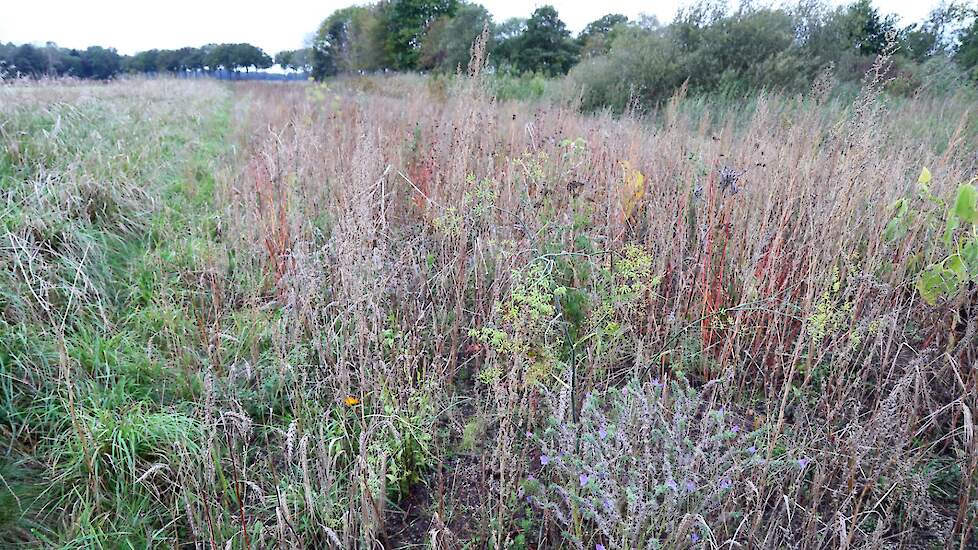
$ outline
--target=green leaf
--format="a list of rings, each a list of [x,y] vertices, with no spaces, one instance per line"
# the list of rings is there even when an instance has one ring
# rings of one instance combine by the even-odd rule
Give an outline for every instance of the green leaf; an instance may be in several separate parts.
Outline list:
[[[906,235],[908,229],[907,225],[902,217],[898,217],[891,220],[887,225],[884,231],[883,237],[888,242],[892,242],[900,239]]]
[[[978,239],[972,238],[963,244],[960,255],[969,273],[972,277],[978,276]]]
[[[972,184],[964,184],[959,188],[953,211],[955,215],[963,220],[973,224],[978,222],[978,207],[975,206],[978,201],[978,190]]]
[[[944,260],[945,268],[946,269],[945,273],[951,273],[957,278],[957,284],[961,284],[967,281],[968,279],[967,269],[964,262],[959,254],[953,254]]]
[[[928,168],[923,167],[920,174],[918,178],[918,183],[925,186],[929,184],[932,178],[931,174]]]
[[[954,274],[939,264],[931,264],[921,274],[917,282],[916,287],[925,302],[933,306],[939,297],[953,291],[956,287]]]

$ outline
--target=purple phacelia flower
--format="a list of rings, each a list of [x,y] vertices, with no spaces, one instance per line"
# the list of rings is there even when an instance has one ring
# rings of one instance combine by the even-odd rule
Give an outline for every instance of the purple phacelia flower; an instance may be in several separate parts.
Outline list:
[[[738,434],[740,430],[740,426],[737,424],[736,424],[731,427],[731,431],[732,431],[734,435],[737,435]]]
[[[607,511],[611,511],[612,510],[614,506],[612,501],[611,500],[611,499],[606,497],[603,502],[604,506]]]
[[[698,542],[700,539],[700,535],[694,532],[690,536],[691,541],[694,543]]]
[[[661,383],[659,378],[657,377],[652,380],[652,386],[657,389],[662,388],[662,383]]]
[[[583,487],[587,485],[589,481],[589,478],[587,474],[581,474],[579,479],[581,487]]]
[[[747,452],[752,455],[757,453],[757,449],[756,447],[752,445],[753,446],[748,447]]]
[[[546,455],[544,454],[540,456],[540,460],[541,466],[545,466],[550,463],[550,458]]]
[[[669,488],[674,491],[678,491],[678,486],[676,482],[672,479],[668,479],[665,483],[665,485]]]
[[[607,433],[606,429],[603,427],[599,429],[598,434],[600,438],[602,440],[606,438],[608,434]]]
[[[687,481],[685,484],[685,488],[687,492],[691,493],[695,491],[696,489],[696,484],[692,481]]]
[[[719,486],[720,490],[727,490],[731,488],[732,484],[730,480],[725,479],[721,481]]]
[[[808,464],[810,459],[806,458],[802,458],[797,461],[800,469],[804,469]]]
[[[599,543],[595,545],[595,550],[606,550],[605,546],[603,544]]]

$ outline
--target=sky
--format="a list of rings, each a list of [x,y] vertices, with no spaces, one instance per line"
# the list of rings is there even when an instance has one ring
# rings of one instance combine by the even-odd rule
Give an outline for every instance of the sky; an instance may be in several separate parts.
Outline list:
[[[31,43],[41,44],[52,41],[63,47],[82,48],[92,45],[115,47],[120,53],[129,54],[148,49],[173,49],[185,46],[199,46],[207,43],[246,42],[256,45],[272,55],[278,51],[303,47],[320,22],[335,10],[357,2],[350,0],[277,0],[270,2],[251,0],[178,0],[156,1],[112,0],[0,0],[4,6],[0,8],[0,42]],[[537,6],[553,4],[570,29],[576,33],[588,23],[608,13],[621,13],[633,18],[640,14],[654,15],[664,22],[671,20],[679,6],[688,3],[680,0],[482,0],[497,22],[512,17],[527,17]],[[922,20],[940,0],[873,0],[881,12],[898,14],[903,25]],[[837,4],[844,0],[831,0]]]

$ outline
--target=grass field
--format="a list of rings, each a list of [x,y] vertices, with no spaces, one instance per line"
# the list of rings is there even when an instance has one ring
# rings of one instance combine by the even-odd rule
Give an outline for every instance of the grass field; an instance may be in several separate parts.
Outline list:
[[[871,75],[859,95],[839,93],[828,80],[803,96],[762,95],[741,103],[682,97],[645,116],[581,115],[573,103],[493,101],[482,80],[398,77],[311,84],[236,84],[159,80],[95,84],[20,84],[0,87],[0,427],[6,443],[0,463],[0,545],[6,547],[153,548],[974,548],[978,506],[976,291],[978,268],[977,116],[973,94],[893,99]]]

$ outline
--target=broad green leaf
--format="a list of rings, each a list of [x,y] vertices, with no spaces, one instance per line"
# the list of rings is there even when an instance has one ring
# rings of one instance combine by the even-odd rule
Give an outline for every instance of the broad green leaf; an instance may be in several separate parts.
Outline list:
[[[891,208],[895,210],[894,217],[901,217],[905,216],[908,209],[907,202],[906,198],[901,198],[894,202]]]
[[[931,182],[932,177],[930,172],[928,168],[923,167],[920,174],[918,179],[918,183],[925,186]]]
[[[973,224],[978,222],[978,207],[975,206],[978,201],[978,190],[972,184],[964,184],[959,188],[953,211],[955,215],[965,221]]]
[[[955,289],[955,285],[953,283],[955,279],[954,274],[945,269],[941,264],[932,264],[925,269],[921,274],[917,282],[916,287],[925,302],[933,306],[939,297],[949,293]]]
[[[908,229],[904,219],[901,217],[896,217],[889,222],[885,228],[883,236],[886,241],[891,242],[901,239],[906,234]]]
[[[945,268],[946,269],[945,273],[953,274],[957,280],[957,284],[961,284],[968,280],[968,276],[966,267],[962,257],[958,254],[953,254],[944,260]]]

